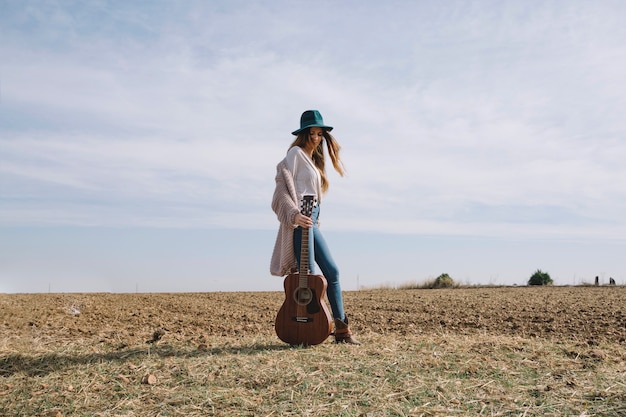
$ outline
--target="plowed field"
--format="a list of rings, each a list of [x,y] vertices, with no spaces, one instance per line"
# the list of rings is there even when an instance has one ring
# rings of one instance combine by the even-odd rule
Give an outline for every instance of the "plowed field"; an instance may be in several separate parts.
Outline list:
[[[515,288],[482,288],[423,290],[376,290],[345,293],[344,300],[353,330],[360,335],[371,333],[395,335],[452,333],[465,335],[478,334],[507,335],[573,340],[596,343],[602,340],[624,344],[626,337],[626,287],[519,287]],[[262,293],[91,294],[30,294],[0,295],[0,328],[3,338],[51,338],[55,340],[83,339],[106,344],[133,345],[151,340],[158,331],[159,338],[195,342],[211,335],[223,336],[273,334],[275,316],[284,299],[283,293]]]
[[[429,290],[373,290],[344,293],[345,303],[354,333],[364,344],[360,346],[336,345],[330,341],[308,348],[286,346],[274,334],[274,319],[285,297],[281,292],[251,293],[130,294],[0,294],[0,416],[74,416],[343,416],[366,417],[403,416],[588,416],[620,417],[626,415],[626,287],[520,287],[516,288],[472,288]]]

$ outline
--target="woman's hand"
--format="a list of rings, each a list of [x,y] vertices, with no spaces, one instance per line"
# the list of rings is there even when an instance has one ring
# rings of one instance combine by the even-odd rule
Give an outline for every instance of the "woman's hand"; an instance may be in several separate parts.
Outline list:
[[[295,224],[296,226],[300,226],[304,228],[309,228],[313,226],[313,222],[312,219],[300,213],[297,213],[295,217]]]

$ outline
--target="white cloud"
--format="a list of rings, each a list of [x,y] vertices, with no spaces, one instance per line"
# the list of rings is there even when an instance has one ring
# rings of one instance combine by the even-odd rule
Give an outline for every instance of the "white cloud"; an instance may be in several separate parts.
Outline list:
[[[623,113],[626,108],[624,39],[619,12],[603,3],[572,2],[566,7],[531,7],[524,2],[503,3],[396,4],[397,8],[372,4],[332,4],[327,19],[307,20],[299,6],[251,6],[238,8],[192,3],[189,10],[170,3],[169,11],[158,8],[139,9],[127,4],[119,9],[91,5],[71,10],[61,7],[45,13],[33,5],[15,21],[37,23],[29,33],[12,24],[3,32],[11,42],[0,44],[1,53],[12,58],[2,63],[2,106],[12,114],[11,129],[0,129],[2,184],[8,198],[3,223],[47,218],[49,222],[100,221],[131,223],[141,220],[184,225],[246,226],[258,212],[269,210],[275,163],[283,156],[302,110],[320,108],[343,146],[348,178],[333,177],[328,203],[335,206],[338,227],[435,233],[574,233],[623,232],[626,227],[621,219],[626,197],[621,185],[626,178]],[[102,25],[92,26],[79,18],[100,18]],[[516,216],[534,225],[515,223]]]

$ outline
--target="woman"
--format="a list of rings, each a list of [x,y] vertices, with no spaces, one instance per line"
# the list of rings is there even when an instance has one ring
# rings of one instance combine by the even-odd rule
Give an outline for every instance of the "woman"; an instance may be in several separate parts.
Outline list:
[[[348,326],[348,320],[345,314],[339,277],[339,272],[319,228],[318,220],[320,203],[323,195],[328,189],[328,181],[325,169],[324,140],[331,160],[336,171],[343,176],[344,173],[339,155],[340,147],[330,132],[333,128],[324,124],[321,114],[316,110],[308,110],[302,114],[299,129],[291,133],[297,136],[284,159],[277,165],[276,188],[272,202],[272,207],[280,222],[278,235],[272,256],[270,271],[272,275],[284,276],[298,270],[302,233],[302,228],[310,228],[309,238],[314,241],[309,254],[310,273],[314,274],[314,258],[327,281],[327,297],[331,307],[335,326],[334,336],[337,343],[361,344],[353,336]],[[318,203],[313,210],[311,218],[300,213],[299,204],[303,195],[314,195]]]

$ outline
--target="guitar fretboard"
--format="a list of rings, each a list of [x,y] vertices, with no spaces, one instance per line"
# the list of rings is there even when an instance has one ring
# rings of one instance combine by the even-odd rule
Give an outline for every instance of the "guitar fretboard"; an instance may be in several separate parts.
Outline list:
[[[302,228],[301,251],[300,261],[299,280],[299,288],[308,288],[308,276],[310,272],[309,265],[309,228]]]

